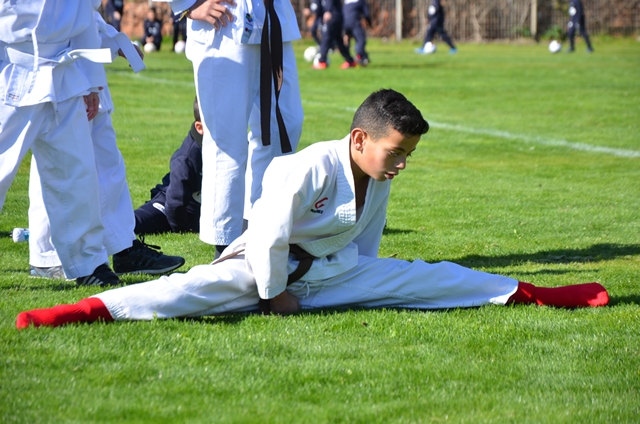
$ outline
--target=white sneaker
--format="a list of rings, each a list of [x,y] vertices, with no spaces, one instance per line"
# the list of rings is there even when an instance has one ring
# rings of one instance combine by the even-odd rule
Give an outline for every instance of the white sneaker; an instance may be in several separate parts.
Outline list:
[[[14,228],[12,232],[12,238],[15,243],[27,242],[29,238],[29,229],[27,228]]]
[[[30,264],[30,276],[33,277],[67,280],[67,279],[61,266],[43,267],[37,267]]]

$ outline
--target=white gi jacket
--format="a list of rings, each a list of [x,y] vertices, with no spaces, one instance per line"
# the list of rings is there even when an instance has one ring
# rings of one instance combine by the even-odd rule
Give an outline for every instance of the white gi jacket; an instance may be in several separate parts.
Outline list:
[[[100,63],[93,63],[86,60],[75,60],[64,55],[73,49],[89,49],[96,48],[93,24],[94,1],[85,0],[35,0],[20,2],[3,0],[0,4],[0,101],[15,107],[28,106],[48,102],[57,103],[93,91],[97,91],[102,81],[94,79],[96,68],[104,66]]]
[[[271,299],[286,289],[288,274],[296,268],[298,262],[289,255],[289,244],[296,244],[317,258],[301,280],[308,281],[320,281],[340,274],[357,266],[359,254],[376,258],[384,226],[391,181],[380,182],[370,179],[364,206],[357,212],[355,205],[355,191],[350,159],[350,135],[341,140],[317,143],[293,155],[274,158],[267,170],[263,180],[262,196],[255,204],[251,212],[248,229],[230,248],[235,250],[244,244],[246,261],[254,274],[260,298]]]
[[[266,12],[264,2],[260,0],[237,0],[235,7],[223,3],[234,15],[234,20],[231,24],[233,37],[237,44],[260,44],[262,30]],[[282,29],[282,42],[288,42],[301,38],[296,18],[295,12],[289,0],[273,0],[276,13],[280,21]],[[196,21],[189,19],[187,25],[188,29],[187,38],[191,37],[203,44],[211,44],[219,32],[209,23],[205,21]],[[195,0],[153,0],[169,3],[174,13],[179,15],[195,4]]]

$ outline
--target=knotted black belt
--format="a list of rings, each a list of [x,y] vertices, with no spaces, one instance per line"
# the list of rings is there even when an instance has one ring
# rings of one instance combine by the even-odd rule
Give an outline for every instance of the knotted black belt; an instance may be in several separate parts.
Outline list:
[[[289,245],[289,253],[294,256],[295,259],[299,261],[297,268],[288,276],[287,285],[288,286],[297,281],[308,272],[313,262],[316,257],[312,255],[299,246],[297,245]],[[268,315],[270,312],[270,301],[267,299],[260,299],[259,304],[260,309],[263,313]]]
[[[279,106],[279,97],[283,82],[283,57],[282,28],[274,7],[273,0],[264,0],[266,12],[261,39],[260,80],[260,104],[262,143],[265,147],[271,144],[270,136],[271,98],[271,78],[275,89],[275,109],[280,137],[281,151],[288,154],[292,149]],[[273,26],[269,32],[269,21]]]

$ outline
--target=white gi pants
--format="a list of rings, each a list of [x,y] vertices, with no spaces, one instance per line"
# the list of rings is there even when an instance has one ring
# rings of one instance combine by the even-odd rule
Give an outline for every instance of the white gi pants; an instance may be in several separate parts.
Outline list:
[[[411,262],[388,258],[375,258],[360,256],[358,266],[352,270],[332,278],[317,282],[297,281],[286,289],[298,298],[303,309],[334,307],[387,307],[432,309],[481,306],[487,304],[504,304],[517,289],[518,281],[507,277],[476,271],[448,262],[429,264],[420,260]],[[102,301],[115,320],[149,320],[155,318],[192,317],[258,310],[259,298],[254,279],[241,254],[214,265],[203,265],[195,267],[185,274],[177,273],[149,282],[123,287],[95,295]]]
[[[116,135],[112,123],[111,116],[107,111],[102,111],[90,122],[91,128],[91,138],[95,154],[95,162],[98,175],[100,201],[102,221],[104,228],[104,245],[110,256],[132,246],[132,242],[135,238],[134,230],[135,222],[132,203],[126,179],[126,174],[124,161],[116,143]],[[29,239],[30,253],[30,264],[39,267],[48,267],[62,265],[50,240],[50,223],[44,206],[35,156],[32,160],[29,187],[30,204],[29,209],[29,221],[30,235]]]
[[[227,245],[240,236],[245,209],[250,210],[251,205],[245,205],[245,197],[251,202],[260,197],[262,177],[267,166],[273,157],[281,155],[280,138],[275,117],[275,96],[272,92],[271,146],[262,146],[260,127],[259,90],[260,44],[236,44],[231,37],[230,24],[217,32],[212,43],[203,43],[190,36],[187,42],[187,56],[193,62],[195,83],[198,96],[201,115],[205,128],[202,151],[203,157],[202,200],[200,227],[200,239],[211,245]],[[283,64],[284,80],[279,99],[280,108],[294,153],[298,144],[302,128],[303,116],[294,51],[291,42],[284,42],[283,47]],[[251,135],[246,134],[250,125]],[[248,162],[250,150],[252,158]]]
[[[79,96],[57,103],[58,113],[57,117],[51,102],[15,108],[0,102],[0,122],[2,126],[0,133],[0,209],[13,179],[17,173],[20,162],[30,148],[37,159],[38,170],[42,179],[42,193],[47,215],[51,218],[52,230],[51,237],[68,278],[76,278],[92,274],[95,268],[109,260],[103,245],[104,230],[101,220],[97,175],[94,162],[89,159],[94,157],[90,128],[83,98]]]

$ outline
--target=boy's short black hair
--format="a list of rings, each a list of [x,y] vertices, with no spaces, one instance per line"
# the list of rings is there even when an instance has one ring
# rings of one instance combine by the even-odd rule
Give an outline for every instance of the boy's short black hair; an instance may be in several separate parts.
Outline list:
[[[422,116],[419,110],[403,95],[391,89],[383,89],[370,94],[356,111],[352,123],[351,129],[360,128],[369,134],[370,137],[376,140],[387,135],[389,127],[391,127],[403,135],[407,136],[424,135],[429,129],[429,124]]]
[[[199,111],[198,99],[196,95],[193,105],[194,120],[199,122],[201,121],[200,110]]]

